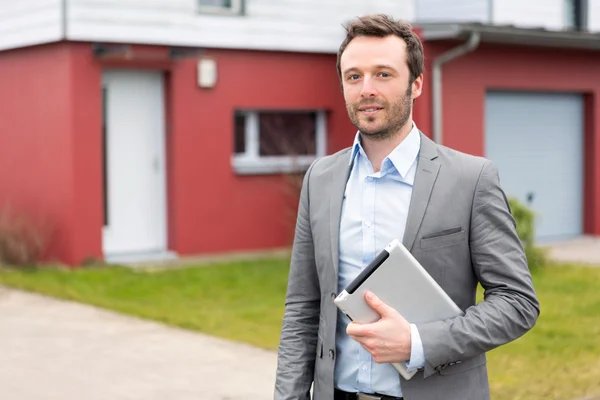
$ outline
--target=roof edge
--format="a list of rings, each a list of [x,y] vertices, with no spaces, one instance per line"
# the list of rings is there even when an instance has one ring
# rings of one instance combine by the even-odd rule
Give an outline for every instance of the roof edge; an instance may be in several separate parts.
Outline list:
[[[585,31],[551,30],[540,28],[527,28],[508,25],[493,25],[478,23],[414,23],[415,28],[419,29],[423,41],[467,40],[471,33],[480,33],[482,43],[493,43],[558,48],[566,48],[596,50],[600,50],[600,34]]]

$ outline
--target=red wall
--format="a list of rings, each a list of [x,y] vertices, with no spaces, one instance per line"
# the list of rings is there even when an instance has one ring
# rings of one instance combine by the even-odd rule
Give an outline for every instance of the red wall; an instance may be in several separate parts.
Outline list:
[[[335,68],[335,55],[296,54],[240,51],[210,50],[207,54],[215,58],[218,65],[218,81],[214,89],[200,89],[195,85],[196,63],[194,59],[179,63],[171,72],[170,80],[171,132],[170,137],[171,181],[171,235],[173,248],[183,254],[276,247],[291,245],[296,199],[284,196],[288,187],[280,176],[240,176],[235,174],[230,163],[233,146],[233,113],[236,108],[292,109],[297,108],[325,108],[328,112],[328,149],[331,153],[351,144],[355,130],[348,120]]]
[[[297,198],[289,193],[290,188],[284,177],[273,175],[236,175],[231,165],[233,145],[233,110],[245,108],[270,109],[325,109],[328,114],[328,154],[351,145],[356,129],[349,121],[335,68],[336,56],[330,55],[253,51],[209,50],[203,54],[217,60],[218,80],[214,89],[200,89],[196,84],[196,56],[185,57],[172,62],[168,61],[165,50],[158,47],[136,46],[127,60],[116,60],[99,62],[104,67],[116,67],[164,69],[167,75],[166,85],[168,173],[169,248],[183,255],[281,247],[292,244]],[[88,75],[77,79],[90,81],[100,71],[89,65],[91,54],[85,45],[79,44],[77,56]],[[88,98],[86,108],[97,109],[98,105]],[[88,128],[95,133],[97,122],[93,117]]]
[[[600,140],[600,127],[596,121],[600,112],[600,104],[597,99],[600,94],[600,54],[591,52],[511,47],[495,45],[482,45],[474,52],[449,62],[443,66],[443,123],[444,145],[472,154],[484,155],[485,103],[486,90],[494,89],[537,91],[574,92],[585,94],[585,158],[585,181],[584,228],[586,233],[600,234]],[[427,63],[427,70],[431,71],[432,59],[452,46],[426,43]],[[427,95],[430,107],[431,94]]]
[[[71,212],[73,217],[72,230],[73,234],[72,245],[72,257],[70,262],[79,263],[88,258],[102,259],[103,190],[102,183],[102,128],[101,67],[91,56],[91,50],[89,45],[81,44],[70,44],[71,60],[71,75],[72,83],[70,92],[71,106],[71,115],[70,119],[73,145],[72,161],[74,166],[72,183],[73,187],[73,205]]]
[[[237,176],[231,166],[233,143],[233,113],[236,108],[325,108],[328,112],[328,149],[331,153],[351,144],[355,130],[348,120],[335,69],[335,55],[324,55],[270,52],[208,50],[207,54],[215,58],[218,65],[218,83],[213,89],[199,89],[196,84],[196,56],[170,60],[164,47],[139,47],[120,61],[96,60],[88,43],[69,43],[0,52],[0,203],[10,202],[33,214],[45,217],[55,229],[50,255],[75,265],[88,257],[102,257],[101,73],[103,68],[115,67],[162,69],[166,73],[168,163],[169,247],[183,255],[278,247],[291,244],[296,199],[285,196],[287,187],[280,176]],[[600,127],[596,122],[600,109],[598,98],[600,91],[600,54],[482,45],[477,51],[446,64],[443,72],[444,144],[469,153],[483,155],[485,91],[490,89],[574,91],[586,94],[585,229],[588,233],[600,234]],[[425,91],[414,107],[418,127],[431,136],[431,60],[451,45],[426,43]]]
[[[31,48],[0,52],[0,206],[10,205],[20,214],[32,218],[35,224],[42,224],[52,230],[52,244],[48,257],[72,260],[73,233],[72,228],[73,187],[72,182],[74,165],[71,157],[73,146],[70,119],[71,112],[70,95],[71,86],[69,45],[56,44]]]
[[[170,60],[164,47],[137,46],[127,55],[101,59],[95,57],[89,43],[68,43],[0,53],[0,85],[3,89],[0,106],[0,202],[9,200],[35,214],[52,219],[55,229],[51,255],[71,264],[77,264],[90,257],[102,258],[101,74],[104,68],[160,69],[166,73],[167,142],[168,160],[169,248],[183,255],[278,247],[291,244],[297,199],[287,195],[289,189],[281,175],[237,176],[230,165],[233,145],[233,113],[236,108],[325,108],[328,113],[328,151],[333,152],[351,144],[355,130],[348,120],[335,68],[335,56],[265,52],[212,50],[207,53],[217,60],[219,77],[215,88],[206,90],[196,86],[196,56]]]
[[[165,48],[141,47],[120,62],[94,59],[90,43],[69,43],[0,52],[0,204],[9,203],[49,224],[53,232],[49,257],[75,264],[89,257],[102,257],[101,73],[103,68],[115,67],[163,69],[167,77],[169,247],[183,255],[286,246],[291,242],[296,199],[285,195],[287,187],[280,176],[239,176],[234,173],[230,162],[233,145],[233,111],[237,108],[325,108],[328,112],[328,149],[331,153],[351,144],[355,129],[348,120],[335,69],[335,56],[271,52],[209,50],[208,54],[217,59],[219,76],[215,89],[199,89],[196,84],[196,57],[168,60]],[[444,144],[472,154],[483,154],[485,91],[490,89],[574,91],[586,94],[585,183],[585,231],[600,234],[600,127],[596,122],[600,107],[597,96],[600,92],[600,56],[592,53],[513,48],[483,45],[477,51],[446,64],[443,71]],[[432,59],[450,46],[426,43],[425,91],[415,106],[415,121],[426,134],[431,135],[431,113],[430,72]]]

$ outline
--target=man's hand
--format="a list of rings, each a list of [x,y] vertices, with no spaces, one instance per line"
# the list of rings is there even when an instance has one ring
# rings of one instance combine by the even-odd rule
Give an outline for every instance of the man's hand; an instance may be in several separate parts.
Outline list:
[[[376,311],[380,314],[381,319],[376,322],[369,324],[359,324],[355,322],[351,322],[347,327],[347,334],[356,341],[373,356],[374,361],[378,363],[390,363],[403,362],[410,359],[411,349],[411,334],[410,325],[406,319],[395,310],[384,303],[376,296],[372,292],[367,292],[365,296],[367,303]]]

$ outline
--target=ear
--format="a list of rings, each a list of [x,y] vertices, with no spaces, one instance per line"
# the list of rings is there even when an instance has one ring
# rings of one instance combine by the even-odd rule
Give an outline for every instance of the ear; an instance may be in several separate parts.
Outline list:
[[[423,74],[421,74],[413,81],[412,86],[412,97],[413,101],[421,95],[423,87]]]

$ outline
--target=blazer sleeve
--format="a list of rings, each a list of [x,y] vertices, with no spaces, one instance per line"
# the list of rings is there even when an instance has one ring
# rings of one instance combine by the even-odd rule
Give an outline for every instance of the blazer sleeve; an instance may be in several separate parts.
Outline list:
[[[516,231],[516,225],[505,194],[501,188],[497,168],[487,159],[482,168],[477,182],[472,206],[470,228],[470,246],[472,267],[484,290],[484,301],[467,309],[464,316],[442,321],[417,325],[423,343],[426,361],[424,375],[427,377],[446,365],[450,365],[486,352],[520,337],[533,327],[540,313],[540,307],[533,285],[524,250]]]
[[[304,177],[301,192],[293,244],[284,313],[278,353],[274,400],[309,400],[309,392],[313,381],[318,333],[320,302],[320,288],[315,261],[313,241],[310,220],[310,204],[309,200],[310,180],[312,170],[317,160],[309,168]]]

